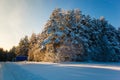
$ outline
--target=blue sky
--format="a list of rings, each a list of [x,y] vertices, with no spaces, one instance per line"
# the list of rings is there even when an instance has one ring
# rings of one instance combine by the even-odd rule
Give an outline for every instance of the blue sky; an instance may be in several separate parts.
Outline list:
[[[117,28],[118,27],[120,27],[120,4],[119,6],[120,0],[0,0],[0,47],[2,47],[9,50],[13,45],[17,45],[18,44],[20,39],[26,35],[30,36],[32,33],[33,32],[37,33],[41,32],[44,27],[44,26],[46,22],[49,18],[50,15],[55,8],[61,8],[67,10],[69,10],[79,8],[82,12],[84,14],[88,15],[88,14],[92,17],[99,18],[100,16],[104,16],[109,23],[110,23]]]

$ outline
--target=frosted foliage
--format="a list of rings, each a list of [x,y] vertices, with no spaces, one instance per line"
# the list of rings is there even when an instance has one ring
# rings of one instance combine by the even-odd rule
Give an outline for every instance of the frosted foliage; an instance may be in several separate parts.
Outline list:
[[[91,18],[89,15],[84,15],[79,9],[71,10],[63,10],[59,8],[56,8],[52,13],[49,20],[48,21],[45,26],[45,28],[42,33],[41,35],[43,35],[40,40],[40,44],[39,44],[41,49],[40,49],[42,52],[43,50],[45,55],[43,60],[50,60],[55,61],[56,59],[55,57],[59,58],[59,60],[76,60],[83,61],[87,60],[87,61],[91,60],[96,61],[120,61],[120,30],[115,29],[112,25],[107,22],[104,17],[100,17],[100,19]],[[65,53],[70,54],[68,55],[62,55]],[[65,50],[67,51],[62,51],[61,49]],[[52,59],[53,56],[55,60]],[[70,55],[73,55],[72,58]],[[65,44],[68,43],[70,44]],[[44,45],[44,49],[43,47]],[[51,55],[51,59],[50,57]],[[69,50],[70,49],[72,50]],[[63,58],[65,59],[62,59]]]

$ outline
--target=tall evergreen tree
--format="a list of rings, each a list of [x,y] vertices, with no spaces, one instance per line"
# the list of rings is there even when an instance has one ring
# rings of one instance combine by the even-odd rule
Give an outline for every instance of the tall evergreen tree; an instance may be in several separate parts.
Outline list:
[[[21,39],[17,48],[16,51],[17,56],[28,56],[29,44],[28,36],[26,36],[22,39]]]

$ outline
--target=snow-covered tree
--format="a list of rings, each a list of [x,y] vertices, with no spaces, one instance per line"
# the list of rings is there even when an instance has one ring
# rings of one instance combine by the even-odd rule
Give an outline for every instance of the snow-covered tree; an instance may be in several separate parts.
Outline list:
[[[100,17],[100,19],[91,18],[89,15],[84,15],[79,9],[71,10],[63,10],[59,8],[56,8],[52,13],[50,16],[50,18],[47,22],[43,31],[37,35],[37,38],[34,36],[36,36],[34,33],[31,37],[30,42],[30,48],[29,52],[31,52],[31,56],[30,54],[29,57],[32,56],[32,59],[30,60],[41,61],[50,61],[57,62],[70,60],[68,61],[87,61],[91,60],[96,61],[120,61],[120,31],[119,29],[117,30],[110,24],[108,22],[104,17]],[[33,46],[34,43],[34,48]]]
[[[16,52],[17,56],[28,56],[29,44],[28,36],[25,36],[24,38],[20,40],[19,44],[16,48]]]
[[[30,60],[30,61],[34,59],[34,53],[33,55],[35,45],[37,44],[37,39],[38,41],[37,36],[35,33],[32,33],[32,34],[29,41],[29,47],[28,56],[28,60]]]

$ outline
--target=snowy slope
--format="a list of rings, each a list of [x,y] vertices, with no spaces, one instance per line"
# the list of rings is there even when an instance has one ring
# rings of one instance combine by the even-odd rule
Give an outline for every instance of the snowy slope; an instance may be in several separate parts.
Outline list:
[[[0,65],[0,80],[2,80],[2,62]]]
[[[43,77],[37,76],[35,75],[26,70],[22,69],[19,65],[17,65],[14,63],[1,63],[2,68],[0,69],[1,71],[0,75],[1,73],[0,78],[0,80],[46,80],[42,78]]]
[[[15,63],[8,62],[4,63],[0,63],[0,80],[120,80],[120,63],[91,63],[85,62],[79,63],[75,62],[59,63],[54,63],[38,62],[17,62]]]
[[[62,64],[56,63],[38,63],[32,62],[29,62],[25,63],[19,63],[20,66],[25,69],[36,75],[41,76],[46,79],[49,80],[120,80],[120,63],[75,63],[77,62],[73,63],[74,62],[66,63],[60,63]]]

